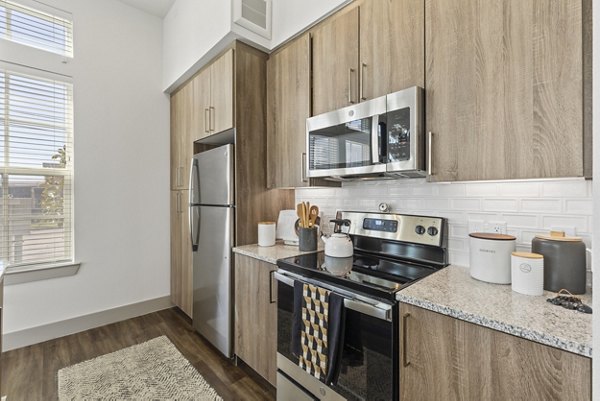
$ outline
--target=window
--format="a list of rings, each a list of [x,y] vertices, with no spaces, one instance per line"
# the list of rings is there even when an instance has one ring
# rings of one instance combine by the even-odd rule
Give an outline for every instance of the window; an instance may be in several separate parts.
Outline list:
[[[73,116],[72,85],[64,80],[52,79],[0,68],[0,228],[0,259],[10,267],[44,263],[73,261],[72,220],[72,190],[73,168],[72,158],[73,140]]]
[[[73,25],[70,18],[58,16],[61,11],[36,3],[35,9],[20,3],[7,0],[0,0],[0,38],[21,44],[37,48],[68,57],[73,57]],[[41,8],[46,8],[51,11],[47,12]]]

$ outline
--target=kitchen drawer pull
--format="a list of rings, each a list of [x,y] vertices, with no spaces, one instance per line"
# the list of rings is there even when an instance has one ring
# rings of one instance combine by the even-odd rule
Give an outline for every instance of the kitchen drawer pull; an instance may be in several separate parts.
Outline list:
[[[205,133],[209,133],[209,127],[210,115],[209,108],[205,108],[204,111],[205,111],[204,126],[204,131]]]
[[[210,132],[214,132],[215,128],[215,118],[216,120],[215,113],[215,107],[211,106],[210,105],[209,110],[211,111],[209,114],[209,130]]]
[[[433,148],[432,150],[433,144],[432,146],[433,138],[433,132],[429,131],[427,135],[427,175],[433,175]]]
[[[410,317],[410,313],[405,313],[402,317],[402,363],[404,367],[406,367],[410,365],[410,361],[408,359],[408,354],[407,356],[408,349],[407,345],[408,341],[407,337],[408,335],[408,318]]]
[[[361,63],[360,78],[359,95],[360,101],[363,101],[368,99],[364,96],[364,80],[365,70],[367,66],[367,64],[365,63]]]
[[[348,74],[348,87],[347,91],[348,97],[348,101],[350,104],[354,104],[355,103],[352,98],[352,75],[355,70],[354,68],[350,68]]]
[[[275,276],[275,270],[271,270],[269,274],[270,281],[269,286],[270,299],[269,300],[270,304],[276,303],[277,301],[277,295],[275,291],[275,297],[273,293],[276,287]]]

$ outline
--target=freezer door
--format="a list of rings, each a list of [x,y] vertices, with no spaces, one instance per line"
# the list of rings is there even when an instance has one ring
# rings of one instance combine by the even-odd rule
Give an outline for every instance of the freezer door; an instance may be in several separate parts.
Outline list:
[[[194,155],[190,178],[190,204],[215,205],[234,205],[234,189],[233,168],[234,160],[233,145],[229,144]]]
[[[198,206],[200,226],[197,251],[193,253],[193,327],[226,356],[232,358],[232,267],[231,248],[233,241],[234,208],[228,207]]]

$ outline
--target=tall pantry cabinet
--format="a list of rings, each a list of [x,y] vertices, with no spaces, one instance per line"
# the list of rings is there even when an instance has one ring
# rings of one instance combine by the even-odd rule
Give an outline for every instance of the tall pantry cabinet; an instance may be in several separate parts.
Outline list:
[[[235,245],[257,243],[257,222],[264,220],[277,220],[279,210],[293,208],[294,194],[292,190],[267,190],[266,179],[266,63],[267,55],[240,42],[234,42],[229,48],[201,70],[171,95],[172,186],[171,184],[171,301],[192,317],[192,258],[188,228],[188,195],[187,184],[191,159],[194,153],[216,146],[214,142],[220,131],[235,127],[235,200],[236,206]]]

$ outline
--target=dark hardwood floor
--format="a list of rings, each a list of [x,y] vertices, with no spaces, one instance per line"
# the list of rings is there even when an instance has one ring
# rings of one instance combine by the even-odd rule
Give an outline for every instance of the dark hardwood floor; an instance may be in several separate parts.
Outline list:
[[[275,400],[275,389],[247,366],[235,366],[233,362],[222,355],[192,329],[189,318],[177,309],[172,308],[124,321],[7,352],[2,355],[2,389],[9,401],[48,401],[57,400],[57,373],[61,368],[161,336],[165,334],[198,371],[225,400]]]

